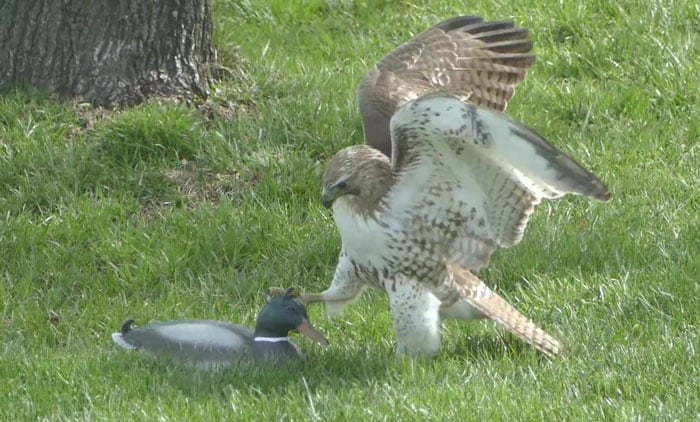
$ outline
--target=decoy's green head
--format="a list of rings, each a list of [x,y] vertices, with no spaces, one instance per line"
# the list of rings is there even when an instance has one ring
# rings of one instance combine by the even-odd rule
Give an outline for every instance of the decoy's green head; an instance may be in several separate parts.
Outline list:
[[[286,337],[290,331],[297,332],[322,345],[328,345],[327,339],[311,325],[304,305],[297,299],[293,295],[293,289],[289,288],[284,295],[268,297],[268,301],[259,314],[256,321],[255,334],[256,337]]]

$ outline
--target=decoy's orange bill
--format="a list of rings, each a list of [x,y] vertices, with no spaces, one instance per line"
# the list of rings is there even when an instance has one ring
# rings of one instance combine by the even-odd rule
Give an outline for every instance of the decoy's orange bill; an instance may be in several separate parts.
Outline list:
[[[296,328],[299,333],[320,344],[324,346],[330,345],[327,339],[310,324],[308,320],[304,319]]]

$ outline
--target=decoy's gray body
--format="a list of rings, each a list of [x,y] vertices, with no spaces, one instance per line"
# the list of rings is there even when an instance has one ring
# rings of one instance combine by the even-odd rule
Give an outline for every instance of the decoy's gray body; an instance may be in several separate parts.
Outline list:
[[[281,296],[271,297],[258,315],[255,330],[239,325],[220,321],[206,320],[185,320],[151,324],[143,327],[132,328],[133,319],[126,321],[121,328],[121,332],[112,334],[113,341],[118,345],[127,349],[147,351],[160,356],[192,363],[199,367],[211,367],[228,366],[234,362],[249,361],[270,363],[303,357],[300,350],[288,337],[290,331],[296,331],[323,345],[328,345],[327,340],[310,324],[304,305],[289,293]]]

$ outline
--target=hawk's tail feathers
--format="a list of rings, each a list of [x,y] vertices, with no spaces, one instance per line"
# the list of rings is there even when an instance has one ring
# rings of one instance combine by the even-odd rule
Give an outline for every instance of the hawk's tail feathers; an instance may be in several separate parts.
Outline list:
[[[457,287],[460,291],[460,295],[488,318],[495,321],[504,327],[510,332],[542,353],[549,357],[555,357],[561,352],[562,348],[559,341],[547,333],[505,300],[493,291],[467,269],[457,268],[454,272]]]

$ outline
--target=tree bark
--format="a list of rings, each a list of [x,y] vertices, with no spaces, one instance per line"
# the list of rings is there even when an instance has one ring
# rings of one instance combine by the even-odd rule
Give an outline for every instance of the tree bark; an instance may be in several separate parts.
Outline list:
[[[192,98],[196,96],[206,97],[210,83],[208,70],[215,60],[215,53],[212,47],[212,25],[210,0],[3,0],[0,4],[0,92],[16,86],[30,85],[61,96],[78,96],[98,106],[129,105],[141,102],[147,96],[160,95]]]

